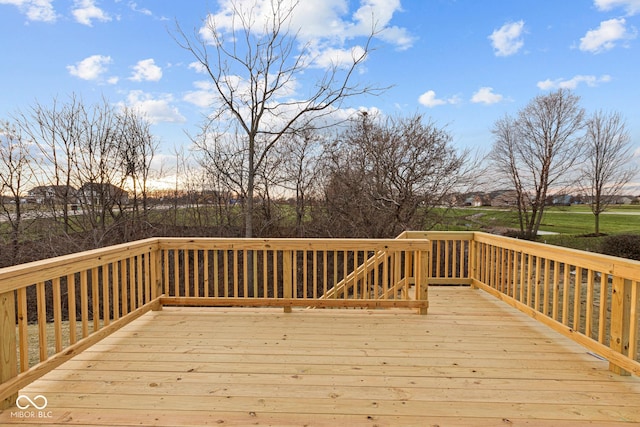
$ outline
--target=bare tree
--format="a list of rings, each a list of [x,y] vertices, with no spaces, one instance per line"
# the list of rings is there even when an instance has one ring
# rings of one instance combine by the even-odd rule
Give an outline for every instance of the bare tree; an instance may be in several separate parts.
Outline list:
[[[351,61],[347,64],[336,62],[318,79],[310,92],[301,100],[294,100],[292,94],[298,79],[309,69],[314,57],[309,45],[301,45],[297,33],[290,28],[291,19],[298,2],[271,0],[268,16],[263,16],[264,10],[257,7],[257,2],[232,1],[234,11],[232,24],[229,30],[212,15],[208,17],[202,30],[191,37],[187,36],[178,25],[176,40],[179,45],[190,52],[211,80],[215,99],[209,121],[203,128],[200,147],[205,148],[210,128],[223,129],[232,123],[231,129],[235,129],[243,136],[242,141],[246,149],[246,180],[243,184],[245,198],[245,235],[250,238],[254,233],[254,195],[257,176],[272,149],[288,134],[293,133],[308,122],[309,118],[328,114],[345,99],[363,94],[379,92],[371,87],[352,83],[355,71],[365,60],[370,50],[369,45],[375,31],[374,27],[364,46],[351,49]]]
[[[497,121],[493,127],[494,143],[490,156],[493,162],[495,172],[508,180],[517,194],[517,201],[520,224],[520,233],[523,238],[534,239],[537,235],[548,197],[555,192],[562,192],[578,179],[573,169],[582,161],[584,111],[579,105],[579,97],[567,90],[562,89],[546,95],[537,96],[523,109],[519,112],[517,118],[506,117]]]
[[[218,195],[218,216],[223,226],[229,230],[234,230],[242,219],[237,218],[238,207],[242,206],[246,210],[245,206],[247,198],[246,185],[248,172],[244,166],[247,160],[248,152],[247,148],[237,135],[212,134],[205,141],[195,140],[197,163],[207,172],[209,184]]]
[[[599,110],[588,119],[586,127],[586,161],[582,171],[582,191],[589,199],[591,210],[595,218],[595,235],[600,234],[600,214],[605,211],[621,193],[625,186],[636,176],[638,169],[629,165],[632,157],[630,136],[626,129],[625,122],[619,113],[605,113]]]
[[[307,128],[301,134],[293,135],[287,139],[279,148],[277,155],[283,160],[283,167],[281,168],[282,184],[286,190],[295,193],[295,232],[298,237],[305,237],[305,220],[310,196],[319,188],[320,162],[323,140],[317,132]]]
[[[148,206],[147,199],[152,160],[157,149],[157,143],[150,130],[150,123],[138,113],[128,108],[117,113],[117,130],[118,158],[121,163],[120,168],[124,177],[129,179],[132,188],[131,221],[133,228],[124,239],[128,240],[138,239],[144,237],[143,230],[148,224]],[[125,198],[116,198],[117,203],[122,204]],[[120,208],[120,212],[125,211]]]
[[[328,161],[325,167],[328,177],[325,187],[327,210],[333,222],[331,226],[335,232],[362,237],[392,237],[404,230],[429,228],[428,220],[432,218],[433,208],[447,204],[450,194],[465,187],[470,176],[468,168],[469,151],[459,152],[452,147],[452,137],[447,131],[431,122],[425,122],[421,115],[381,121],[364,113],[338,139],[328,154]]]
[[[40,206],[47,209],[44,217],[50,221],[50,233],[52,237],[67,236],[62,252],[68,252],[72,242],[78,250],[101,246],[106,243],[135,238],[136,230],[129,227],[130,223],[142,220],[146,212],[146,193],[150,171],[150,165],[155,149],[155,141],[149,130],[149,123],[133,111],[126,108],[122,110],[110,104],[106,99],[90,105],[73,95],[64,103],[55,99],[51,105],[36,104],[26,112],[17,114],[17,126],[27,135],[39,152],[38,172],[35,181],[43,189],[53,190],[54,196],[52,202]],[[134,210],[131,218],[125,206],[128,202],[128,194],[123,188],[127,179],[132,183],[133,189]],[[77,215],[71,215],[72,206],[77,208]],[[137,210],[142,204],[142,216]],[[59,249],[52,246],[54,252]]]
[[[22,201],[25,196],[26,188],[31,182],[33,177],[32,165],[33,159],[29,150],[29,145],[19,130],[9,122],[1,122],[0,127],[0,211],[2,220],[9,224],[10,230],[10,257],[6,260],[0,259],[0,263],[17,264],[20,260],[21,240],[25,217],[23,210]]]
[[[70,207],[77,203],[76,189],[81,184],[75,180],[74,172],[77,166],[77,150],[80,140],[83,136],[81,116],[84,110],[83,102],[72,94],[67,102],[61,103],[55,98],[50,106],[46,106],[37,102],[25,113],[18,114],[17,121],[23,132],[28,135],[37,147],[42,161],[38,165],[41,172],[35,176],[38,185],[42,188],[50,187],[56,190],[52,202],[45,205],[47,217],[52,218],[55,222],[62,221],[64,234],[68,235],[73,228],[73,222],[70,213]]]

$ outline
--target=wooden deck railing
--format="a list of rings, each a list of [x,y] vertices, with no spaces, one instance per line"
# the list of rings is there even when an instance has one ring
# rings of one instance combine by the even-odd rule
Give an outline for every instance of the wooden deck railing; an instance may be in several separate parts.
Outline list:
[[[409,288],[415,284],[426,284],[429,243],[423,239],[406,240],[336,239],[195,239],[163,238],[158,240],[162,258],[162,274],[165,296],[160,300],[163,305],[221,305],[284,306],[288,310],[293,306],[336,307],[408,307],[426,310],[428,304],[425,285],[417,287],[422,294],[417,298],[409,298]]]
[[[17,390],[70,358],[120,327],[150,310],[159,307],[157,240],[151,239],[0,269],[0,408],[14,403]]]
[[[633,261],[480,233],[460,232],[406,232],[392,240],[306,239],[206,239],[155,238],[8,268],[0,270],[0,405],[12,405],[19,389],[115,330],[148,311],[171,305],[278,306],[288,311],[294,306],[311,307],[413,307],[425,314],[428,306],[428,285],[465,285],[483,289],[608,359],[614,372],[640,374],[639,354],[640,262]]]
[[[472,285],[483,289],[583,345],[595,353],[609,360],[612,371],[623,374],[629,372],[640,375],[639,351],[640,262],[482,233],[474,233],[471,251]]]
[[[287,312],[294,306],[333,307],[401,307],[416,308],[423,314],[428,309],[427,280],[430,242],[424,240],[270,239],[199,239],[160,238],[147,240],[1,269],[0,276],[0,408],[13,405],[18,390],[115,330],[148,311],[167,305],[283,306]],[[351,284],[341,293],[326,297],[337,284],[351,279]],[[363,272],[358,266],[374,254],[377,259]]]

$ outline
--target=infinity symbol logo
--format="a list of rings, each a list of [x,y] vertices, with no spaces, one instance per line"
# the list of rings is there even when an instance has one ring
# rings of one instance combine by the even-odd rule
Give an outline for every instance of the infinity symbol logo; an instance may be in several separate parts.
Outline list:
[[[23,410],[28,408],[31,406],[39,410],[46,408],[48,404],[46,397],[42,395],[38,395],[33,398],[33,401],[29,396],[23,395],[19,395],[16,401],[16,405],[18,408]],[[37,401],[39,401],[42,403],[38,405]]]

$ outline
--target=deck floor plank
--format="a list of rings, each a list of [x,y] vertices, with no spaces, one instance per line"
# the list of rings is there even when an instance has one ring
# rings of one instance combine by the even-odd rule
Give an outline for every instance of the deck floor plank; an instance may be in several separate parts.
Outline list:
[[[43,395],[49,400],[44,416],[20,417],[16,407],[0,412],[0,425],[21,424],[110,426],[291,425],[326,426],[344,425],[465,426],[523,425],[528,426],[636,425],[640,423],[640,378],[617,376],[608,371],[608,363],[592,355],[582,347],[483,292],[462,287],[431,287],[429,315],[423,316],[404,310],[295,310],[287,315],[278,309],[198,308],[165,307],[162,311],[150,312],[26,387],[21,393],[30,396]]]

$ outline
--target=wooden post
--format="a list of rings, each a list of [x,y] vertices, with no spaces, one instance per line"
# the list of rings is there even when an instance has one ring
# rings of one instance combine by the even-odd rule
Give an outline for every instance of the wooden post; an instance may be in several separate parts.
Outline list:
[[[157,298],[163,293],[162,274],[162,268],[161,261],[162,263],[161,249],[151,249],[150,254],[150,278],[149,278],[151,285],[151,301]],[[154,311],[158,311],[162,309],[162,307],[159,303]]]
[[[468,267],[468,271],[469,279],[471,279],[471,289],[479,289],[474,284],[473,280],[481,280],[478,276],[478,259],[476,258],[478,253],[477,248],[476,249],[477,244],[473,238],[469,240]]]
[[[289,250],[283,252],[283,299],[289,299],[293,298],[293,275],[294,273],[292,269],[293,262],[293,251]],[[292,311],[291,306],[284,306],[284,313],[291,313]]]
[[[621,277],[614,276],[612,287],[611,315],[610,346],[613,350],[624,355],[629,355],[630,336],[631,324],[630,325],[631,286],[631,282]],[[609,370],[620,375],[631,375],[627,371],[612,363],[609,363]]]
[[[15,291],[10,291],[0,295],[0,379],[0,384],[5,382],[17,376],[16,326],[15,303]],[[0,401],[0,410],[14,406],[16,399],[18,395],[17,391]]]
[[[428,301],[428,279],[430,271],[429,264],[429,257],[430,253],[427,251],[420,251],[416,259],[418,262],[416,274],[415,295],[416,300],[421,301]],[[418,313],[422,315],[426,315],[428,311],[428,306],[418,308]]]

